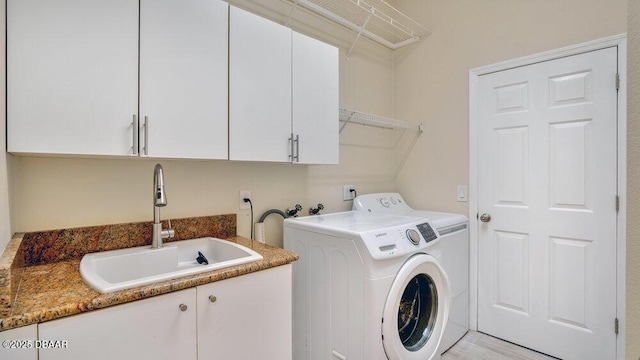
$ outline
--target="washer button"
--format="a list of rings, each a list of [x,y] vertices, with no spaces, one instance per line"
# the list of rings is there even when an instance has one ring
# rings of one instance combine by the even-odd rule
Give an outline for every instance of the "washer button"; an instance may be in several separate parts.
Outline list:
[[[411,229],[406,230],[406,234],[408,238],[413,244],[417,246],[418,245],[420,241],[420,237],[419,233],[415,230]]]

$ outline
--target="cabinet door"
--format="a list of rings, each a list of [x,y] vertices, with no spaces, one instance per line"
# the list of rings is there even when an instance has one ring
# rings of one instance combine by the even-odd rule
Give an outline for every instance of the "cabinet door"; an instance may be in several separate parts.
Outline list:
[[[133,116],[137,114],[138,52],[138,0],[7,0],[7,111],[8,151],[30,153],[123,155],[133,154]]]
[[[218,0],[141,0],[140,37],[140,103],[141,151],[143,155],[158,157],[213,159],[228,159],[228,3]]]
[[[233,359],[292,360],[292,294],[291,265],[285,265],[250,274],[197,287],[198,315],[198,359],[224,360]]]
[[[23,360],[38,360],[38,352],[35,341],[38,339],[37,335],[37,324],[27,326],[0,332],[0,342],[3,344],[0,347],[0,359]]]
[[[291,136],[291,30],[285,27],[231,6],[230,10],[229,77],[229,155],[231,160],[251,160],[289,162],[291,146],[288,140]]]
[[[305,164],[338,164],[339,160],[339,93],[338,48],[301,34],[293,32],[292,45],[292,54],[293,132],[298,138],[297,150],[298,162]]]
[[[169,360],[182,359],[196,359],[196,290],[193,288],[185,290],[92,312],[39,324],[39,338],[49,340],[66,340],[69,346],[65,349],[39,349],[39,360],[91,359],[95,360],[132,359],[165,359]],[[183,303],[188,308],[184,311],[178,307]]]

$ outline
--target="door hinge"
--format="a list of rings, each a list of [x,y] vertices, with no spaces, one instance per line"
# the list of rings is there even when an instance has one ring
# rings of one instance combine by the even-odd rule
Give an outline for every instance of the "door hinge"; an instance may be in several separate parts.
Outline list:
[[[616,195],[615,203],[616,211],[617,212],[619,212],[620,208],[620,199],[619,195]]]
[[[616,90],[619,90],[620,86],[620,75],[617,73],[615,77],[615,80]]]
[[[618,335],[619,331],[619,319],[617,318],[615,318],[614,325],[614,330],[616,335]]]

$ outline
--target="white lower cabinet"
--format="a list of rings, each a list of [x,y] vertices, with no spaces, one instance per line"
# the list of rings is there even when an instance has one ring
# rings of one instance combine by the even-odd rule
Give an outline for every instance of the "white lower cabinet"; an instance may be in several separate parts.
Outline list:
[[[37,339],[51,343],[58,341],[65,345],[60,348],[39,348],[39,360],[76,359],[108,360],[115,359],[194,360],[198,359],[243,360],[253,359],[270,360],[292,360],[292,266],[289,264],[180,291],[40,324],[0,333],[2,339]],[[6,358],[2,349],[0,353],[0,359],[38,359],[36,351],[11,351]]]
[[[90,359],[94,360],[131,359],[168,359],[196,360],[196,305],[195,301],[196,289],[192,288],[172,293],[116,306],[84,314],[43,323],[39,325],[39,340],[60,340],[67,341],[67,349],[39,349],[39,360],[49,360]]]
[[[285,265],[197,287],[198,335],[198,360],[247,360],[251,359],[272,360],[292,360],[292,265]]]
[[[33,325],[27,326],[1,332],[0,333],[0,342],[2,342],[2,346],[0,348],[0,359],[23,360],[38,360],[37,339],[37,325]]]

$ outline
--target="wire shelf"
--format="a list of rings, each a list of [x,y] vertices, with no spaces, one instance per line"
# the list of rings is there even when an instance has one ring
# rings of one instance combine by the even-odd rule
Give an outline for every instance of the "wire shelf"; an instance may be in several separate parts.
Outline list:
[[[405,131],[410,130],[416,131],[414,135],[406,141],[400,142],[401,139],[407,139],[399,136],[394,146],[394,153],[396,154],[394,170],[395,177],[397,177],[400,171],[403,167],[424,129],[422,124],[415,124],[400,120],[383,117],[360,112],[343,108],[339,111],[340,116],[339,119],[343,123],[339,130],[340,134],[347,124],[351,123],[364,125],[387,129],[403,129],[402,134],[412,134]]]
[[[394,49],[416,42],[429,35],[430,31],[383,0],[287,0],[295,6],[299,4],[357,32],[359,37],[363,35],[389,48]]]
[[[340,116],[340,120],[344,123],[340,130],[340,131],[349,123],[354,123],[388,129],[405,129],[414,130],[418,132],[423,132],[423,125],[411,123],[405,121],[378,116],[347,109],[341,108],[339,112]]]

